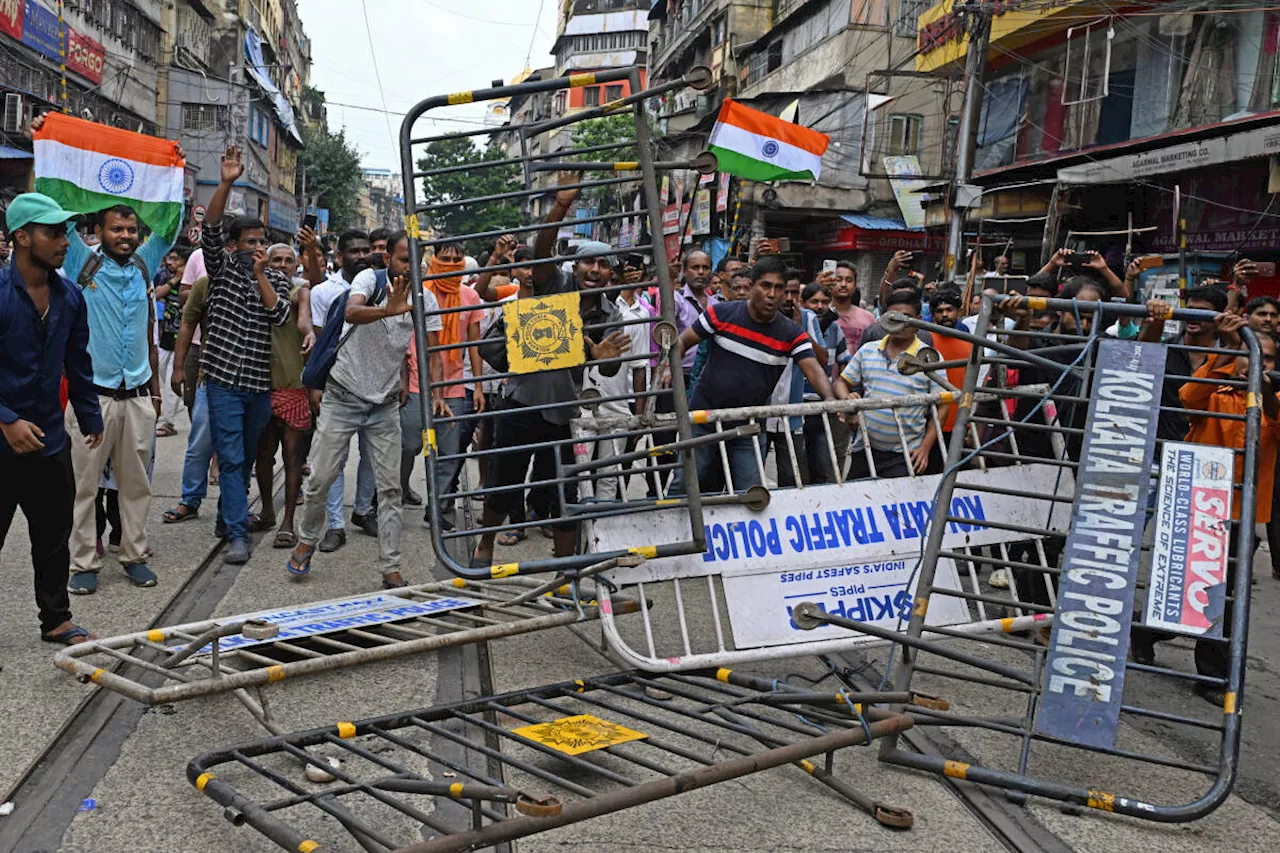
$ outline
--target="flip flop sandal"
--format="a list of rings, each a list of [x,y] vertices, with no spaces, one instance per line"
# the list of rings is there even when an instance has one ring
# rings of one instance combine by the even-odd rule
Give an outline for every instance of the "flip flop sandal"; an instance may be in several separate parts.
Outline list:
[[[289,574],[295,578],[299,578],[307,576],[310,571],[310,563],[315,552],[314,550],[309,553],[301,561],[295,562],[296,558],[293,553],[290,554],[286,566]]]
[[[198,509],[193,508],[185,504],[179,503],[178,505],[165,511],[162,517],[163,523],[177,523],[198,517]]]
[[[496,541],[498,545],[509,547],[517,545],[518,543],[527,539],[527,532],[523,529],[516,531],[510,531],[503,533],[497,537]]]
[[[177,431],[175,427],[171,425],[163,425],[165,426],[158,427],[155,432],[156,437],[169,437],[177,435]]]
[[[390,580],[385,574],[382,578],[381,585],[384,590],[388,590],[408,587],[407,581],[401,579],[398,583]]]
[[[92,639],[90,633],[85,629],[79,626],[75,626],[55,634],[41,634],[42,641],[68,646],[77,645],[75,641],[79,638],[84,638],[86,641]]]
[[[273,548],[278,549],[292,548],[296,546],[297,542],[296,534],[291,531],[285,530],[277,532],[273,542]]]

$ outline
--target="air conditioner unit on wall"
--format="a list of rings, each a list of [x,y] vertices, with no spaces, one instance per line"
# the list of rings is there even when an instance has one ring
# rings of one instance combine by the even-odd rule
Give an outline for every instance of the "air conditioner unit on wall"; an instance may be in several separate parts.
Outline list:
[[[5,93],[3,119],[1,128],[5,133],[18,133],[22,131],[25,117],[23,99],[21,95],[13,93]]]

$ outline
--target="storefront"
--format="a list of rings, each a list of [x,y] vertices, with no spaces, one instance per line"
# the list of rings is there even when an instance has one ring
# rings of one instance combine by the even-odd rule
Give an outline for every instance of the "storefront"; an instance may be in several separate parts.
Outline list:
[[[895,252],[902,250],[924,252],[923,271],[927,275],[936,270],[945,249],[945,236],[928,234],[922,229],[909,229],[901,219],[849,213],[838,218],[809,226],[804,256],[806,266],[812,270],[820,270],[824,260],[850,260],[855,264],[860,285],[877,281]]]

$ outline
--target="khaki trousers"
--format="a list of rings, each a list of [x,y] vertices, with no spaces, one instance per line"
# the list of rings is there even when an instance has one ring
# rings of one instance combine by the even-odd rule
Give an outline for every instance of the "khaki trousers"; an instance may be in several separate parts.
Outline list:
[[[71,572],[99,571],[103,563],[96,551],[95,501],[104,469],[109,460],[118,488],[122,533],[119,560],[122,565],[145,562],[143,555],[147,549],[146,527],[151,499],[151,487],[146,468],[151,455],[157,418],[152,399],[148,396],[119,400],[99,395],[104,426],[103,441],[95,450],[86,447],[72,407],[67,408],[66,423],[71,443],[76,489],[71,538]]]

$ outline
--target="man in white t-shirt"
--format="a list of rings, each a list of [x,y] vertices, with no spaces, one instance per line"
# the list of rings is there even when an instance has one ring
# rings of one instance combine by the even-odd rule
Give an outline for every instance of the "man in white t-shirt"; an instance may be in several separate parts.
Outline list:
[[[370,452],[378,499],[378,534],[383,588],[405,587],[400,571],[400,541],[403,525],[402,498],[400,479],[400,407],[407,396],[403,368],[414,328],[411,314],[408,237],[403,231],[388,238],[386,285],[381,288],[378,275],[372,268],[360,272],[353,281],[345,312],[343,336],[324,391],[310,458],[312,472],[305,488],[298,543],[291,554],[288,567],[294,577],[308,574],[311,558],[325,531],[326,495],[340,473],[353,434],[362,436]],[[437,346],[440,323],[437,304],[428,291],[424,297],[429,345]],[[432,354],[432,374],[439,370],[437,353]]]

